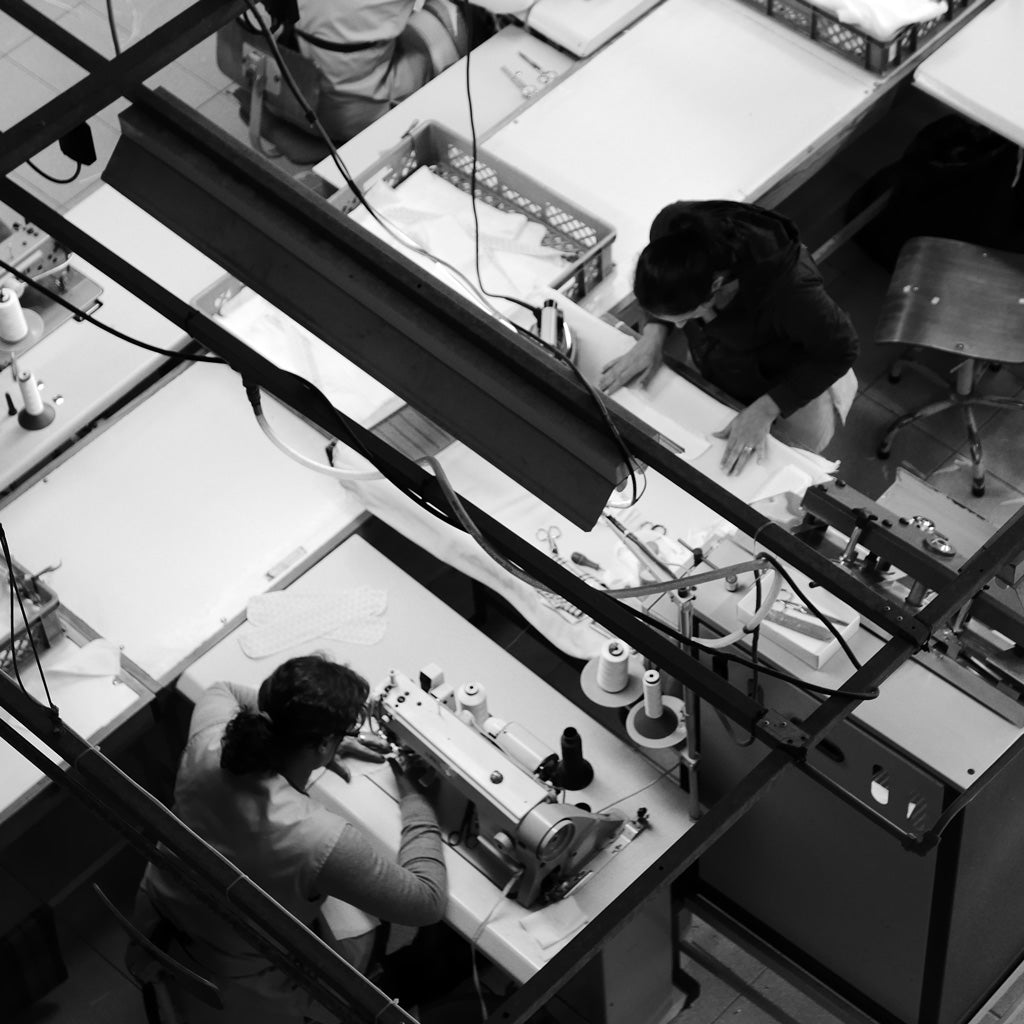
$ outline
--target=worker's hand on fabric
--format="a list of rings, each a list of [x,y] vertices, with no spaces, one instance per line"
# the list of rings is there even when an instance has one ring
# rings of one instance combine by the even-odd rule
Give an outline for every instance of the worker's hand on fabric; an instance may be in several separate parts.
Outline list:
[[[362,734],[358,737],[345,737],[340,743],[334,758],[328,767],[346,781],[351,781],[351,770],[345,762],[346,758],[382,764],[385,759],[384,755],[389,749],[387,742],[370,734]]]
[[[726,443],[720,465],[728,475],[737,474],[743,470],[753,455],[759,463],[767,456],[767,442],[771,427],[779,412],[778,406],[769,396],[763,395],[742,411],[723,429],[713,433],[714,437],[725,439]]]
[[[662,364],[662,342],[643,335],[627,353],[608,363],[603,367],[598,383],[599,389],[606,393],[610,394],[636,379],[641,387],[646,388],[652,378]]]

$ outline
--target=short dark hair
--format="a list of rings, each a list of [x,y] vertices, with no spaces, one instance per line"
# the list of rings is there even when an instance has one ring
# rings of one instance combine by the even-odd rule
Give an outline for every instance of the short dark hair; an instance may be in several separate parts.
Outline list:
[[[285,759],[304,747],[315,746],[328,737],[347,735],[361,723],[370,688],[366,680],[347,666],[337,664],[320,653],[289,659],[278,667],[260,686],[257,712],[241,711],[228,723],[222,743],[220,767],[233,774],[278,771]]]
[[[686,210],[676,212],[666,221],[658,226],[659,232],[640,254],[634,280],[634,294],[641,307],[653,315],[675,315],[690,311],[710,299],[716,275],[729,271],[736,260],[729,234],[717,218],[705,212]]]

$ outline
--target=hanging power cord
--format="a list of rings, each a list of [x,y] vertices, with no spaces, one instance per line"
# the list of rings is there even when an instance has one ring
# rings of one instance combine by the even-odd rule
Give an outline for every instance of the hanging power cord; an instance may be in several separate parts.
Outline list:
[[[489,1014],[484,997],[477,964],[477,949],[479,941],[487,925],[494,914],[508,896],[516,882],[520,879],[526,870],[521,866],[512,875],[503,888],[498,900],[493,905],[474,932],[470,940],[471,963],[474,986],[480,1005],[482,1015],[481,1020],[485,1022],[488,1018]]]
[[[779,560],[769,553],[762,551],[757,557],[764,559],[783,577],[796,595],[811,612],[822,622],[838,643],[854,667],[859,670],[862,666],[860,662],[854,654],[847,641],[836,628],[831,619],[809,600]]]
[[[0,522],[0,544],[9,579],[10,620],[9,624],[10,630],[9,640],[12,670],[17,683],[23,694],[32,699],[22,679],[18,662],[15,638],[15,602],[20,610],[26,633],[40,677],[47,704],[55,720],[59,720],[59,711],[51,696],[29,619],[25,608],[21,590],[16,580],[15,568],[4,529]]]
[[[753,669],[756,664],[741,655],[712,648],[707,640],[699,641],[689,640],[679,631],[654,617],[638,609],[627,606],[627,610],[640,621],[657,629],[679,643],[689,642],[700,652],[714,654],[726,661]],[[759,672],[782,680],[809,692],[831,697],[837,694],[836,690],[800,679],[788,673],[761,662],[756,666]],[[842,696],[853,700],[874,700],[880,695],[878,689],[867,691],[844,691]]]
[[[497,310],[484,293],[456,268],[425,250],[382,215],[369,202],[342,160],[337,148],[302,93],[281,53],[276,39],[252,0],[246,0],[249,11],[274,55],[289,89],[304,111],[308,123],[327,145],[332,161],[355,198],[378,224],[384,230],[403,246],[444,268],[504,326],[543,344],[538,336],[511,321]],[[630,471],[635,503],[643,493],[638,494],[635,476],[635,461],[611,419],[601,395],[584,379],[570,359],[554,349],[550,349],[567,364],[588,389],[601,411],[606,424],[619,445]],[[476,239],[479,247],[479,228],[476,216],[475,193],[476,171],[476,132],[472,114],[472,103],[469,91],[469,57],[467,52],[467,100],[470,105],[470,120],[473,139],[473,172],[471,176],[471,198],[477,230]],[[533,306],[507,296],[499,296],[520,304],[536,315],[538,311]]]
[[[166,350],[132,337],[106,324],[80,309],[57,293],[0,259],[0,268],[29,286],[35,288],[51,300],[71,312],[76,320],[86,321],[107,333],[129,344],[172,359],[221,364],[226,361],[217,356],[185,353]]]
[[[116,57],[122,54],[122,50],[113,9],[113,0],[106,0],[106,12],[112,41]]]
[[[344,480],[375,480],[384,479],[384,474],[375,468],[362,470],[335,466],[331,463],[321,463],[309,458],[292,448],[279,438],[268,422],[262,408],[262,390],[256,385],[245,385],[245,390],[257,420],[263,432],[277,448],[290,458],[305,467],[325,475]]]
[[[30,168],[46,180],[55,184],[68,184],[74,182],[79,176],[83,166],[81,161],[75,160],[76,165],[73,172],[67,177],[63,178],[59,178],[44,171],[30,159],[25,161]]]
[[[471,15],[466,15],[468,38],[467,51],[465,59],[465,92],[471,140],[470,200],[474,226],[474,261],[476,276],[481,291],[493,298],[499,298],[518,305],[527,310],[533,315],[535,322],[539,322],[540,310],[535,306],[512,296],[487,291],[482,282],[480,259],[480,227],[477,202],[478,141],[471,85],[471,56],[473,47]],[[637,504],[646,487],[646,477],[643,490],[638,491],[636,479],[636,462],[611,417],[603,396],[581,373],[571,358],[554,346],[548,346],[536,332],[512,323],[513,328],[522,335],[550,351],[572,371],[580,383],[587,389],[600,412],[608,429],[621,451],[629,471],[633,498],[627,507]]]
[[[469,295],[482,304],[493,316],[510,329],[515,329],[515,325],[500,313],[489,300],[460,270],[426,250],[403,232],[370,204],[342,160],[336,146],[298,86],[280,51],[279,44],[252,0],[246,0],[247,7],[273,54],[287,86],[304,112],[308,125],[327,145],[332,161],[355,198],[384,231],[390,235],[403,247],[421,256],[437,266],[442,267],[456,282],[459,290],[468,289]]]

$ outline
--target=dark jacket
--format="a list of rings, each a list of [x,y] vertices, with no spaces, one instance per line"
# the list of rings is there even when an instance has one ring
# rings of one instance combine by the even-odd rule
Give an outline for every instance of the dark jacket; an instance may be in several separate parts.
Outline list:
[[[694,362],[707,380],[747,405],[767,392],[785,417],[824,392],[852,367],[858,353],[857,335],[848,316],[825,291],[822,278],[791,221],[778,214],[753,205],[724,201],[677,202],[660,211],[651,227],[651,241],[671,233],[673,220],[679,212],[695,210],[714,216],[731,239],[736,258],[731,272],[740,286],[734,300],[710,322],[691,321],[685,328]]]

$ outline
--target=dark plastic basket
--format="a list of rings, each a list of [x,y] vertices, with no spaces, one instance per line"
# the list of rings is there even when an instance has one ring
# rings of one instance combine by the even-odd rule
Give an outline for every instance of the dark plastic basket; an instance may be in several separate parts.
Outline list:
[[[910,25],[900,30],[889,40],[878,40],[860,29],[842,22],[833,14],[804,0],[742,0],[749,5],[759,10],[804,36],[816,41],[849,60],[876,74],[885,74],[897,67],[917,51],[929,37],[949,24],[970,4],[973,0],[949,0],[946,14],[931,21]]]
[[[6,565],[0,564],[0,606],[6,610],[0,625],[0,671],[12,674],[15,663],[19,667],[32,660],[32,639],[39,653],[48,648],[63,633],[57,612],[59,605],[58,597],[41,580],[32,578],[25,570],[15,563],[14,567],[15,579],[28,619],[27,629],[19,606],[15,597],[14,614],[15,628],[12,642],[10,631],[10,611],[7,603],[10,593],[10,582]]]
[[[607,276],[612,267],[611,248],[614,232],[612,226],[583,211],[524,173],[478,149],[476,169],[476,194],[479,200],[505,212],[521,213],[548,228],[543,244],[561,250],[567,257],[566,269],[548,284],[576,302]],[[427,166],[435,175],[469,193],[473,164],[472,146],[439,123],[428,121],[419,126],[409,137],[355,179],[361,190],[382,179],[393,188],[421,167]],[[359,204],[351,189],[343,187],[329,201],[347,214]]]

